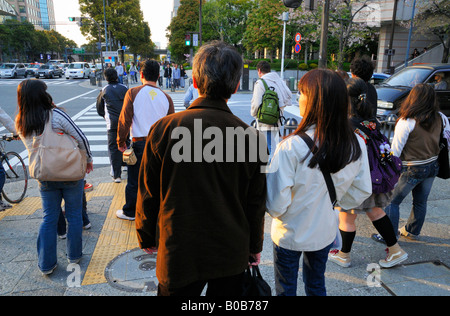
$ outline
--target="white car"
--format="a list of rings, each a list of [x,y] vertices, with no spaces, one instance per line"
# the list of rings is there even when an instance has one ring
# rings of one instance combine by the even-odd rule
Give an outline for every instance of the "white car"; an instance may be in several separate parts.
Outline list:
[[[85,79],[90,77],[91,70],[89,65],[88,63],[80,62],[76,62],[70,64],[65,73],[65,75],[66,79],[77,78],[81,78]]]
[[[26,68],[24,64],[20,63],[6,63],[0,66],[0,78],[16,78],[19,76],[26,77]]]

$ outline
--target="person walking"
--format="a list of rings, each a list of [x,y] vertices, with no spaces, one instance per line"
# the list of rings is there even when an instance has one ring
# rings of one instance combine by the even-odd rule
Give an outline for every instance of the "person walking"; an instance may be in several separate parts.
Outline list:
[[[0,107],[0,122],[9,132],[13,134],[13,139],[15,140],[20,139],[18,136],[13,119]],[[0,164],[0,192],[2,192],[4,184],[5,184],[6,176],[5,170],[2,164]],[[4,201],[3,200],[1,194],[0,196],[0,212],[13,207],[12,206],[12,205]]]
[[[171,87],[172,70],[168,62],[166,62],[164,69],[164,78],[166,78],[166,89],[172,88]]]
[[[440,114],[435,91],[432,86],[425,84],[417,84],[401,105],[392,143],[393,154],[401,158],[403,164],[402,173],[393,193],[392,203],[384,209],[391,220],[396,233],[398,234],[399,221],[400,217],[399,208],[405,197],[412,193],[412,210],[405,226],[400,229],[400,235],[414,240],[420,235],[425,219],[427,211],[427,201],[435,178],[439,170],[439,165],[437,160],[440,150],[439,142],[444,119]],[[378,235],[378,240],[383,241]]]
[[[84,179],[77,181],[64,182],[60,181],[39,181],[39,187],[44,215],[39,231],[37,243],[38,259],[38,267],[44,275],[50,274],[57,268],[57,225],[61,210],[61,203],[64,198],[65,205],[65,216],[68,222],[67,245],[67,258],[70,263],[78,263],[82,256],[82,201],[84,185]],[[41,80],[25,80],[20,83],[17,90],[18,98],[18,113],[16,119],[16,128],[29,154],[33,151],[33,141],[34,137],[42,134],[51,114],[52,119],[51,123],[53,130],[67,134],[73,137],[81,150],[86,150],[87,166],[86,173],[90,173],[93,169],[93,161],[88,140],[81,130],[66,113],[54,105],[51,97],[47,92],[47,85]]]
[[[350,254],[356,233],[356,226],[355,222],[358,214],[366,214],[374,226],[386,242],[388,255],[385,259],[379,262],[380,266],[386,268],[395,266],[407,259],[408,255],[398,244],[396,234],[389,218],[383,210],[390,202],[392,198],[392,191],[382,193],[374,193],[359,206],[353,209],[349,210],[342,209],[339,215],[339,228],[342,239],[342,246],[341,250],[332,250],[329,254],[328,259],[333,262],[343,267],[351,267],[351,261]],[[372,117],[372,112],[371,105],[366,100],[367,90],[367,86],[363,80],[359,78],[352,78],[347,80],[347,87],[351,105],[350,110],[350,120],[355,131],[364,139],[370,138],[370,134],[364,134],[365,130],[380,129],[378,121]]]
[[[267,83],[268,87],[273,87],[278,96],[281,115],[284,107],[291,105],[292,93],[285,83],[276,72],[271,72],[271,65],[266,61],[261,61],[257,64],[258,76],[261,79],[256,82],[251,103],[251,109],[250,114],[257,120],[257,129],[265,134],[267,139],[268,148],[271,158],[279,141],[281,121],[276,125],[270,125],[259,122],[257,118],[258,110],[262,103],[264,94],[266,90],[262,80],[263,80]]]
[[[183,90],[185,87],[185,80],[187,77],[186,72],[182,64],[180,66],[180,85]]]
[[[131,66],[129,72],[130,73],[131,83],[137,83],[137,73],[138,73],[136,65],[134,62],[131,62]]]
[[[301,93],[299,102],[301,121],[297,129],[279,144],[272,159],[267,176],[267,212],[273,217],[271,235],[274,246],[275,293],[280,296],[295,296],[297,292],[297,283],[300,257],[303,253],[303,280],[307,296],[326,296],[325,273],[328,254],[337,234],[337,220],[323,172],[329,172],[335,187],[337,202],[337,206],[347,209],[351,209],[361,204],[372,192],[370,173],[366,148],[363,140],[355,135],[348,119],[348,99],[346,84],[339,75],[330,70],[318,69],[309,72],[301,79],[298,86]],[[314,154],[302,137],[306,135],[315,145]]]
[[[153,60],[147,60],[141,64],[141,70],[140,77],[142,82],[141,86],[128,90],[124,102],[119,118],[117,136],[117,145],[119,150],[123,152],[128,148],[127,144],[127,140],[130,134],[132,141],[131,148],[132,146],[138,162],[134,165],[128,165],[127,169],[128,179],[125,191],[126,202],[122,209],[116,211],[116,216],[121,219],[130,220],[135,220],[136,201],[138,190],[138,178],[142,155],[151,126],[157,121],[166,115],[174,113],[174,105],[170,96],[157,87],[157,82],[159,75],[159,65],[157,61]]]
[[[174,65],[173,74],[173,81],[174,89],[178,89],[180,86],[181,73],[179,67],[178,69],[178,64],[176,64]]]
[[[111,173],[114,183],[121,183],[121,177],[123,160],[122,153],[117,146],[117,136],[119,116],[122,110],[124,101],[128,89],[125,85],[118,83],[118,75],[116,70],[112,68],[105,69],[105,77],[108,83],[101,91],[97,98],[96,108],[99,115],[104,118],[107,124],[108,153],[112,169]],[[124,141],[128,147],[130,143],[129,137]]]
[[[136,217],[136,226],[140,247],[149,253],[157,252],[156,274],[159,282],[158,296],[199,296],[207,284],[206,296],[238,296],[242,294],[244,273],[249,263],[249,255],[259,264],[263,243],[266,188],[266,177],[260,170],[267,158],[265,137],[233,115],[226,102],[238,89],[243,64],[242,57],[233,47],[221,42],[212,42],[202,46],[196,55],[193,64],[193,79],[200,96],[187,110],[162,118],[152,127],[142,161]],[[212,157],[210,144],[195,137],[193,133],[207,133],[214,132],[216,139],[221,135],[228,138],[214,150],[217,156]],[[262,139],[262,159],[253,145],[257,144]],[[187,140],[191,134],[193,141]],[[248,155],[255,157],[253,162]]]
[[[125,71],[123,66],[119,61],[118,63],[115,69],[116,69],[118,76],[119,83],[123,84],[123,78]]]
[[[367,87],[366,98],[366,102],[371,106],[372,112],[371,117],[375,119],[377,112],[377,104],[378,100],[377,91],[373,85],[369,82],[373,75],[374,70],[374,66],[370,58],[366,56],[356,58],[351,62],[350,69],[353,78],[357,77],[361,79],[366,83]]]

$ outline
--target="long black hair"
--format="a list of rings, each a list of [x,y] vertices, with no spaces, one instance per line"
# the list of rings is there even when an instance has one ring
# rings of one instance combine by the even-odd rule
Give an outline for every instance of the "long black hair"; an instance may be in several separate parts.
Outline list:
[[[45,124],[48,120],[49,116],[49,111],[55,107],[51,96],[47,92],[47,85],[42,81],[34,79],[25,80],[20,83],[17,90],[18,114],[16,118],[16,130],[25,137],[32,135],[34,133],[38,135],[42,134],[44,130]]]
[[[322,69],[314,69],[303,76],[299,83],[299,91],[307,96],[306,112],[299,126],[294,134],[298,135],[306,131],[311,127],[315,126],[314,142],[318,145],[317,153],[314,154],[308,166],[313,168],[320,164],[322,168],[331,173],[335,173],[342,169],[348,164],[359,159],[362,153],[361,148],[358,142],[348,119],[348,97],[346,85],[343,79],[333,71]]]

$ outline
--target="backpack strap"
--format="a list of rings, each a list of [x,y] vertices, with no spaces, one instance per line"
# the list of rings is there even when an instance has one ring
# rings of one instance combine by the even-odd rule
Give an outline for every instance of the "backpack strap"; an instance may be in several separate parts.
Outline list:
[[[262,82],[264,86],[265,90],[265,91],[269,90],[269,88],[265,80],[261,78],[260,79]]]
[[[319,163],[319,167],[323,174],[328,190],[333,207],[334,208],[337,202],[337,197],[334,184],[330,174],[329,172],[325,172],[323,168],[322,169]],[[299,136],[303,139],[310,149],[313,154],[317,153],[317,148],[314,143],[312,139],[305,133],[301,133]]]

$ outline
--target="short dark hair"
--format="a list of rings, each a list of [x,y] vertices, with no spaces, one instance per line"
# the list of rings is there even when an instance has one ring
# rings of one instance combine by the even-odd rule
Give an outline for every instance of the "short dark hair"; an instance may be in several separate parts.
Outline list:
[[[369,57],[365,56],[364,56],[360,58],[355,58],[351,63],[350,69],[351,73],[367,82],[370,80],[372,76],[374,71],[374,67],[372,62]]]
[[[235,91],[240,79],[243,67],[243,61],[241,56],[235,48],[221,41],[213,41],[201,47],[194,59],[193,68],[193,76],[197,84],[198,89],[201,94],[211,99],[229,99]]]
[[[260,61],[257,65],[257,70],[259,70],[263,73],[266,74],[271,72],[271,68],[270,63],[267,63],[269,62],[262,60],[264,61]]]
[[[158,62],[157,61],[153,59],[149,59],[144,61],[140,63],[141,70],[140,70],[143,75],[145,79],[145,80],[155,82],[158,80],[159,76],[160,67]]]
[[[114,68],[110,67],[105,70],[105,78],[109,84],[110,83],[118,82],[118,74],[116,70]]]

